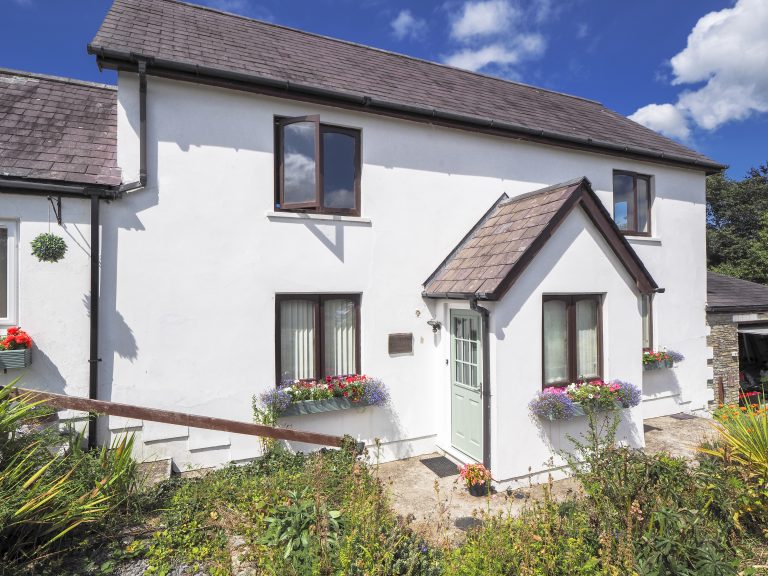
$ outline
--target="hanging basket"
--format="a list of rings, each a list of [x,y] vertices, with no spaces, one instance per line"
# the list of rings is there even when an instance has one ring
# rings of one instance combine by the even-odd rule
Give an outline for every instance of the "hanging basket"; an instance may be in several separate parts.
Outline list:
[[[63,238],[51,233],[40,233],[31,243],[32,253],[39,261],[55,263],[63,259],[67,249],[67,245]]]

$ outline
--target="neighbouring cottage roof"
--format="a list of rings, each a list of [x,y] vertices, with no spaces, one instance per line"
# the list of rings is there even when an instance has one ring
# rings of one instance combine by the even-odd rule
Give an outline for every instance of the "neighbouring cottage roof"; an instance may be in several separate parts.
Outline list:
[[[707,276],[707,311],[714,312],[764,311],[768,310],[768,286],[708,271]]]
[[[110,86],[5,69],[0,68],[0,178],[5,178],[104,186],[120,184],[121,176],[116,161],[117,137],[117,90]]]
[[[97,55],[102,66],[135,70],[137,59],[146,59],[149,73],[178,77],[182,70],[187,79],[212,77],[231,82],[247,82],[268,86],[288,97],[292,94],[335,97],[366,110],[381,113],[398,109],[404,114],[486,131],[511,133],[520,138],[637,157],[696,166],[711,173],[724,167],[703,155],[634,122],[596,102],[377,49],[172,0],[115,0],[88,51]]]
[[[502,198],[476,225],[425,283],[424,297],[500,299],[531,262],[567,216],[579,206],[583,209],[632,277],[641,293],[649,293],[657,289],[657,285],[593,191],[587,177],[569,181],[511,199]]]

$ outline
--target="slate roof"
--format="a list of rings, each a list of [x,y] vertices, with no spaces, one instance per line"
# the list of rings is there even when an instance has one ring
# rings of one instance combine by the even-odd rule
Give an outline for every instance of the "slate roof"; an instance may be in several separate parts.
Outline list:
[[[635,281],[642,292],[647,293],[659,288],[592,190],[588,179],[580,178],[507,200],[500,201],[476,225],[425,283],[424,297],[481,298],[495,301],[502,297],[572,210],[581,206],[606,240]]]
[[[133,63],[137,57],[150,59],[148,71],[183,65],[188,73],[204,77],[218,74],[233,73],[281,87],[288,91],[323,91],[352,98],[372,111],[390,105],[406,106],[413,114],[432,117],[434,111],[487,129],[520,130],[518,137],[533,139],[537,137],[568,141],[570,146],[609,149],[618,154],[662,157],[716,171],[723,167],[709,158],[636,123],[596,102],[377,49],[172,0],[115,0],[102,25],[89,47],[89,51],[98,55],[101,66],[118,67],[117,62]]]
[[[768,310],[768,286],[716,273],[707,271],[707,310],[713,312],[764,311]]]
[[[117,96],[115,87],[0,68],[0,178],[14,178],[94,185],[118,185],[121,179],[116,163],[117,135]]]

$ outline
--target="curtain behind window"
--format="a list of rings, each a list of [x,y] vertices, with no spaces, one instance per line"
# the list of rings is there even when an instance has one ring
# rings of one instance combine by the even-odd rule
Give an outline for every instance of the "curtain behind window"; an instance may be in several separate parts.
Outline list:
[[[9,275],[8,266],[9,262],[8,257],[8,228],[0,228],[0,318],[7,318],[9,305],[8,298],[8,283]]]
[[[324,328],[324,362],[325,376],[331,376],[353,374],[356,370],[355,363],[356,353],[355,344],[356,340],[355,333],[356,327],[355,308],[354,301],[347,299],[330,299],[325,301],[323,306],[324,312],[323,324]]]
[[[650,313],[650,296],[646,295],[642,295],[641,298],[642,331],[642,345],[644,349],[651,349],[651,336]]]
[[[567,326],[567,307],[565,302],[560,300],[548,300],[543,303],[544,313],[544,383],[549,384],[566,381],[568,377]]]
[[[577,358],[577,376],[590,378],[599,376],[598,361],[597,305],[594,299],[576,301]]]
[[[287,300],[280,303],[280,329],[281,351],[281,380],[294,379],[306,379],[315,377],[315,303],[307,300]]]

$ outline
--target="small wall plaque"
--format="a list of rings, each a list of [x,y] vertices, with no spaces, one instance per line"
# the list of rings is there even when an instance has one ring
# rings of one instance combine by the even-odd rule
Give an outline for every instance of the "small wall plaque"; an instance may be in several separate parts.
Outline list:
[[[403,354],[413,354],[413,333],[395,333],[393,334],[389,334],[388,345],[388,350],[390,355]]]

